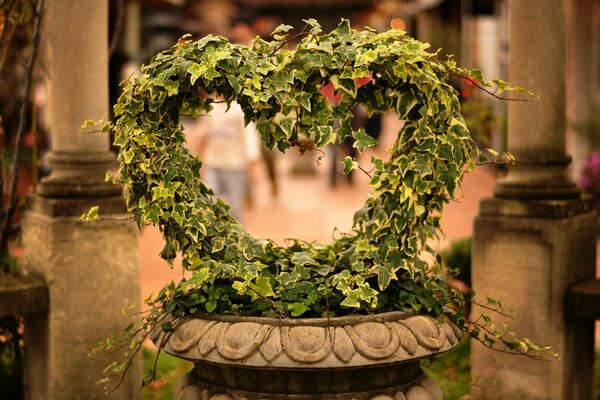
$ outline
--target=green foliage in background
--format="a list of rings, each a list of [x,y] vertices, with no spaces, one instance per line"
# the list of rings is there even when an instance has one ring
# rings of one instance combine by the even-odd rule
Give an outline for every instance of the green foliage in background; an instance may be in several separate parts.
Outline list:
[[[464,337],[462,341],[453,349],[443,354],[422,361],[421,366],[427,375],[431,376],[439,383],[446,400],[458,400],[469,399],[470,388],[472,381],[470,373],[470,343],[469,338]]]
[[[170,263],[180,253],[189,276],[178,283],[171,282],[146,303],[152,308],[140,324],[127,327],[129,339],[159,324],[165,333],[174,330],[179,322],[196,313],[211,313],[287,317],[317,317],[398,310],[426,313],[441,318],[448,316],[468,333],[490,346],[502,343],[502,348],[526,353],[540,349],[529,341],[519,341],[510,333],[484,320],[486,325],[470,326],[464,315],[463,295],[449,286],[439,257],[429,243],[438,237],[443,205],[453,199],[464,173],[473,168],[478,152],[464,122],[456,92],[448,82],[450,76],[473,80],[484,86],[494,85],[496,93],[512,89],[502,81],[485,82],[479,71],[458,68],[453,61],[440,61],[424,44],[395,29],[382,33],[369,29],[357,33],[345,19],[331,33],[323,33],[318,23],[309,19],[301,33],[290,37],[292,27],[282,24],[272,35],[273,41],[257,39],[252,47],[233,44],[224,38],[210,35],[198,41],[181,40],[171,49],[161,53],[142,69],[142,75],[129,83],[114,110],[117,119],[101,129],[115,133],[115,145],[119,147],[120,171],[115,181],[125,185],[128,210],[140,227],[148,223],[159,226],[166,243],[160,255]],[[345,172],[359,168],[369,175],[372,192],[355,215],[352,231],[338,236],[331,243],[308,243],[294,238],[282,247],[271,240],[253,237],[229,213],[227,204],[216,198],[200,177],[202,162],[187,151],[180,115],[204,116],[210,113],[213,103],[235,101],[243,108],[247,123],[253,120],[266,146],[283,151],[296,146],[301,153],[351,138],[359,153],[377,143],[363,129],[352,130],[353,109],[360,102],[370,114],[394,111],[405,122],[389,152],[387,161],[371,157],[372,171],[367,171],[351,156],[344,160]],[[325,85],[331,85],[338,99],[333,103],[320,93]],[[490,299],[489,308],[500,309],[500,305]],[[293,39],[299,39],[295,47],[287,45]],[[370,77],[367,84],[356,83]]]
[[[144,347],[143,352],[143,366],[145,370],[151,370],[156,368],[156,380],[149,385],[145,386],[142,391],[142,398],[145,400],[172,400],[174,397],[174,391],[177,381],[184,375],[191,371],[193,367],[193,363],[163,353],[157,358],[157,351],[148,347]]]
[[[470,237],[451,242],[448,248],[444,250],[440,253],[445,265],[450,271],[451,275],[462,281],[469,287],[471,287],[471,245],[472,241]]]

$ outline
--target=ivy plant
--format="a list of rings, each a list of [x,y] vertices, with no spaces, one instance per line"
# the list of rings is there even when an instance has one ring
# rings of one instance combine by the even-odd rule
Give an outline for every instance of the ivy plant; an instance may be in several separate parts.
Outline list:
[[[485,82],[479,71],[460,68],[452,60],[441,61],[426,45],[397,30],[379,32],[369,29],[354,31],[346,19],[328,34],[312,18],[301,32],[292,36],[292,26],[278,26],[269,42],[258,38],[251,47],[235,44],[222,37],[209,35],[195,42],[185,37],[170,49],[159,54],[142,68],[142,75],[129,82],[114,109],[116,120],[101,129],[114,133],[121,168],[114,180],[124,185],[128,210],[140,227],[148,223],[159,226],[166,243],[160,255],[170,263],[180,253],[188,278],[167,284],[157,295],[146,300],[151,309],[139,324],[127,327],[129,340],[159,324],[165,332],[175,329],[179,321],[198,313],[288,317],[331,317],[354,313],[375,313],[395,310],[425,313],[438,317],[447,316],[473,336],[492,346],[503,343],[504,348],[527,352],[537,347],[485,322],[471,325],[464,319],[462,294],[448,285],[440,259],[430,243],[438,237],[443,206],[453,199],[465,172],[473,169],[478,153],[461,114],[458,94],[449,83],[450,77],[461,77],[477,83],[482,89],[493,86],[496,94],[513,89],[500,80]],[[215,102],[239,103],[248,123],[253,120],[265,145],[283,151],[295,147],[304,152],[351,138],[359,153],[377,142],[362,129],[352,130],[353,109],[361,103],[371,115],[392,111],[404,122],[386,160],[371,157],[372,171],[368,172],[351,156],[343,160],[345,172],[361,167],[370,177],[371,192],[361,209],[354,214],[353,229],[327,244],[291,240],[284,246],[251,235],[229,213],[227,204],[216,198],[200,177],[202,161],[188,151],[180,118],[183,114],[197,117],[209,114]],[[325,85],[331,85],[339,100],[334,106],[320,92]],[[499,304],[490,299],[489,308],[500,309]]]

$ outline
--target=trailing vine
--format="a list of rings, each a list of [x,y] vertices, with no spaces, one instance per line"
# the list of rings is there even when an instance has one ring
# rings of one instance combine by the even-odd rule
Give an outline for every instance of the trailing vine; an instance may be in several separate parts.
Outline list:
[[[114,180],[124,185],[128,210],[140,227],[148,223],[159,226],[166,242],[160,256],[170,262],[180,253],[189,276],[176,284],[171,282],[146,303],[152,308],[139,325],[126,328],[129,340],[159,324],[167,333],[180,320],[197,313],[212,313],[288,317],[326,317],[355,313],[372,313],[396,310],[423,312],[440,318],[445,314],[474,336],[493,346],[496,339],[513,351],[523,345],[496,328],[469,326],[463,313],[463,296],[448,285],[438,254],[429,244],[438,237],[443,206],[453,198],[465,172],[474,168],[473,157],[479,154],[464,123],[456,90],[448,83],[450,76],[461,76],[501,92],[513,89],[501,81],[484,82],[478,70],[470,71],[457,67],[453,61],[440,61],[424,44],[395,29],[382,33],[369,29],[357,33],[345,19],[331,33],[323,33],[317,21],[308,20],[297,45],[289,48],[291,26],[281,25],[272,35],[273,41],[257,39],[251,47],[234,44],[221,37],[209,35],[196,42],[184,38],[142,68],[142,75],[129,83],[114,109],[117,119],[102,128],[115,134],[115,143],[119,148],[120,171]],[[268,239],[252,237],[228,212],[228,205],[215,197],[199,176],[202,162],[186,149],[180,115],[208,116],[215,101],[230,103],[236,101],[244,111],[246,122],[254,121],[265,145],[284,151],[294,146],[304,151],[341,142],[350,137],[359,152],[377,143],[363,129],[353,130],[350,124],[355,106],[361,103],[370,114],[394,111],[405,122],[389,152],[389,159],[370,158],[374,167],[369,182],[372,192],[354,218],[352,231],[328,243],[309,243],[293,239],[284,247]],[[341,99],[334,107],[320,92],[329,83]],[[345,173],[360,167],[357,160],[348,156],[343,160]],[[536,348],[528,343],[524,352]],[[356,83],[370,77],[368,84]]]

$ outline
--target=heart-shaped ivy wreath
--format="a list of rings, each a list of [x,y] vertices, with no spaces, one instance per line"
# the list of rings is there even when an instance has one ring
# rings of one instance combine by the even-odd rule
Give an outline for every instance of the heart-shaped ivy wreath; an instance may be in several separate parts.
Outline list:
[[[281,25],[272,35],[273,41],[256,40],[251,48],[234,44],[222,37],[208,36],[198,41],[180,40],[173,48],[158,55],[142,69],[143,74],[128,85],[114,110],[118,120],[104,128],[115,133],[115,143],[119,148],[120,171],[117,180],[125,186],[128,209],[140,227],[148,222],[159,226],[166,243],[161,255],[171,262],[179,251],[190,278],[165,286],[155,298],[146,301],[153,308],[138,327],[127,327],[130,336],[160,323],[165,331],[173,330],[178,320],[200,312],[264,316],[318,317],[397,310],[423,312],[437,317],[446,314],[474,336],[495,341],[486,331],[467,326],[463,312],[463,295],[450,287],[430,239],[437,239],[443,205],[452,199],[464,173],[475,165],[471,157],[477,152],[461,114],[457,92],[449,83],[450,76],[460,76],[484,84],[478,71],[467,71],[426,51],[428,46],[396,30],[380,33],[370,29],[356,32],[345,19],[332,32],[324,34],[316,21],[307,20],[305,30],[290,37],[291,26]],[[361,129],[354,131],[351,126],[354,107],[361,103],[370,114],[393,111],[405,122],[385,161],[373,157],[370,184],[372,192],[354,218],[353,231],[325,244],[291,240],[286,248],[270,240],[253,237],[229,214],[227,204],[213,198],[211,190],[200,180],[201,161],[186,150],[180,115],[198,116],[210,112],[215,101],[238,102],[248,122],[253,120],[266,146],[283,151],[294,146],[303,151],[351,139],[359,152],[377,143]],[[323,86],[330,83],[341,98],[334,107],[320,92]],[[344,161],[346,171],[359,167],[356,160],[348,157]],[[511,89],[505,82],[493,81],[498,91]],[[504,344],[514,348],[517,344],[499,337]],[[301,38],[293,50],[288,42]],[[367,85],[356,84],[371,77]]]

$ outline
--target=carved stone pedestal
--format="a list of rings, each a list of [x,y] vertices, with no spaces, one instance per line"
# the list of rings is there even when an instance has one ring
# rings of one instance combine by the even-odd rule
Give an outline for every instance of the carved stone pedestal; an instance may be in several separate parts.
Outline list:
[[[435,381],[424,375],[419,365],[419,359],[448,350],[458,343],[463,334],[449,322],[440,323],[431,317],[394,312],[370,316],[356,316],[326,319],[294,319],[284,320],[265,318],[220,316],[193,319],[184,323],[169,337],[159,332],[153,336],[153,341],[169,354],[194,361],[196,367],[178,383],[175,395],[176,400],[228,400],[339,399],[376,400],[393,399],[426,400],[443,399],[441,389]]]
[[[543,346],[550,346],[560,357],[549,362],[490,351],[474,340],[471,350],[471,375],[485,380],[485,385],[472,386],[471,394],[474,399],[566,399],[590,399],[594,372],[586,366],[592,366],[594,354],[593,321],[573,319],[566,314],[564,306],[565,293],[572,283],[594,278],[596,236],[595,231],[595,214],[591,211],[592,203],[579,200],[523,201],[500,199],[486,199],[481,204],[481,215],[475,220],[473,250],[473,281],[476,291],[502,301],[505,310],[516,310],[517,320],[494,315],[494,320],[499,325],[506,321],[514,332]],[[473,312],[484,311],[475,307]]]

